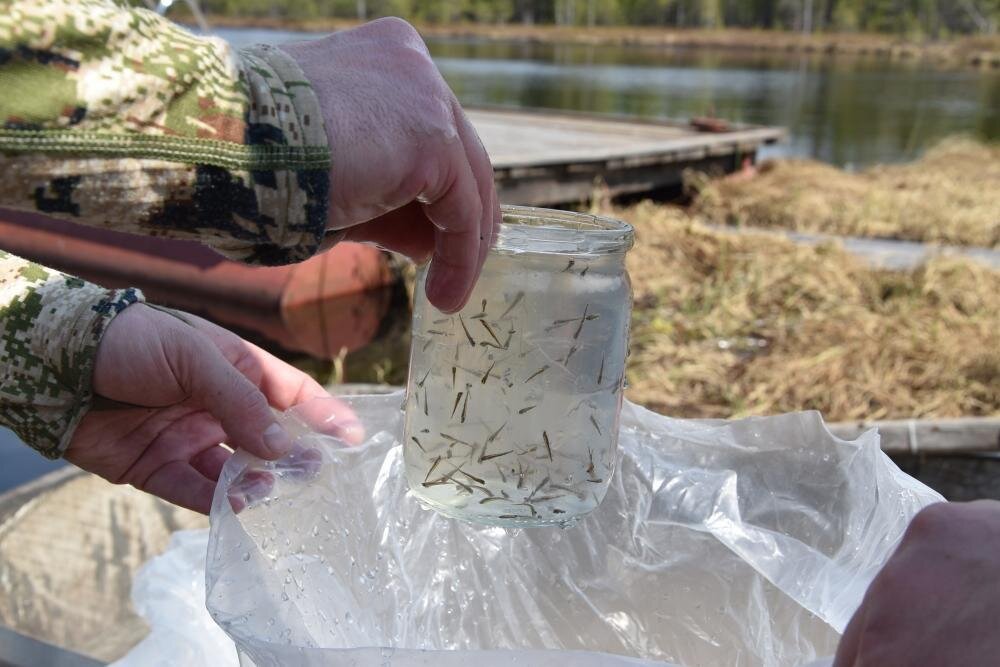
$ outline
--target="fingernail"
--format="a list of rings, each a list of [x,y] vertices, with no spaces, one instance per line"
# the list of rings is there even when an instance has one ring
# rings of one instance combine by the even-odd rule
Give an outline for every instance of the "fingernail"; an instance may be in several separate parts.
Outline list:
[[[429,299],[442,312],[448,313],[457,311],[461,306],[460,302],[463,294],[457,292],[454,284],[456,272],[449,267],[441,267],[432,262],[425,289]]]
[[[265,445],[275,458],[279,458],[288,454],[291,450],[293,446],[293,441],[286,431],[276,422],[270,425],[262,434],[262,438]]]
[[[357,444],[363,441],[365,434],[364,426],[358,421],[350,421],[338,423],[342,438],[352,444]]]
[[[323,454],[315,448],[309,448],[297,445],[291,454],[274,468],[280,476],[286,476],[300,481],[311,479],[317,475],[323,465]]]
[[[227,495],[234,513],[238,513],[266,498],[274,486],[274,476],[266,471],[247,470],[240,474],[233,482],[228,491]]]

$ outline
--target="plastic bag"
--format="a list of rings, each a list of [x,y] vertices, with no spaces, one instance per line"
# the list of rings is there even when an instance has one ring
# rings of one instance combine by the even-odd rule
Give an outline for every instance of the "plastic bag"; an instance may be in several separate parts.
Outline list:
[[[150,633],[122,659],[113,663],[113,667],[165,667],[183,665],[187,667],[239,667],[238,657],[232,641],[212,620],[205,605],[205,557],[208,541],[208,530],[187,530],[174,533],[165,552],[149,561],[136,573],[131,595],[134,606],[150,627]]]
[[[362,447],[346,447],[333,438],[310,432],[292,411],[284,420],[305,450],[273,464],[239,453],[224,468],[213,507],[207,565],[208,609],[235,642],[245,665],[478,665],[799,665],[833,652],[839,635],[877,570],[890,555],[912,515],[941,496],[901,472],[879,449],[876,432],[847,443],[829,434],[817,412],[715,423],[673,420],[627,403],[623,410],[618,471],[603,505],[573,528],[512,531],[457,522],[423,509],[407,493],[400,446],[402,394],[347,398],[367,428],[368,440]],[[249,504],[236,514],[229,498],[243,496]]]

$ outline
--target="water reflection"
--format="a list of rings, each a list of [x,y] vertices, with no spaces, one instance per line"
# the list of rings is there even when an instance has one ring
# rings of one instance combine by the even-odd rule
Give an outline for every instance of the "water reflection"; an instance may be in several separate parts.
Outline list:
[[[393,285],[382,289],[297,304],[283,309],[280,318],[283,333],[276,337],[273,331],[265,335],[264,346],[290,363],[306,371],[325,384],[344,382],[401,385],[405,383],[409,352],[411,312],[408,295],[401,280]],[[365,338],[361,345],[345,345],[344,331],[359,324],[365,329],[356,333]],[[259,322],[251,329],[261,333]]]
[[[790,141],[765,152],[815,157],[841,165],[854,166],[911,159],[938,138],[955,133],[970,133],[985,139],[1000,139],[1000,72],[930,69],[909,62],[893,63],[871,59],[766,53],[712,52],[701,50],[514,42],[490,42],[473,39],[435,39],[428,42],[439,68],[464,103],[543,107],[635,115],[650,118],[687,118],[712,112],[730,120],[789,128]],[[221,35],[239,45],[262,41],[278,42],[301,39],[310,35],[280,31],[219,29]]]
[[[861,59],[827,59],[817,56],[788,56],[637,48],[432,42],[432,50],[442,71],[465,104],[501,103],[629,114],[648,117],[684,118],[710,113],[741,122],[786,126],[791,140],[771,152],[815,157],[849,166],[910,159],[937,138],[960,131],[991,139],[1000,138],[1000,74],[968,70],[939,70]]]

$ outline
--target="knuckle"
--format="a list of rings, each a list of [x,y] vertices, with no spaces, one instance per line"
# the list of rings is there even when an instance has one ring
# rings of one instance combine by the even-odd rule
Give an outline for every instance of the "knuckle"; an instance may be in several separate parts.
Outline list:
[[[123,485],[132,483],[130,477],[127,471],[120,471],[104,477],[107,481],[114,485]],[[137,488],[141,489],[139,484],[132,484]]]
[[[266,410],[268,405],[266,400],[260,390],[242,377],[234,377],[232,390],[234,402],[247,412],[249,416],[258,414],[262,410]]]
[[[892,648],[886,646],[887,640],[892,640],[897,633],[890,632],[883,621],[880,628],[870,628],[864,637],[852,667],[885,667],[891,665],[899,665],[899,657]]]
[[[132,466],[127,469],[117,471],[115,474],[105,477],[108,482],[115,485],[129,485],[141,491],[144,491],[152,472],[147,470],[141,469],[140,466]]]
[[[904,543],[914,539],[919,540],[939,534],[948,528],[952,521],[954,509],[950,503],[934,503],[924,508],[915,515],[902,538]]]
[[[865,597],[864,603],[869,609],[868,624],[879,617],[877,611],[880,601],[887,599],[894,599],[899,587],[906,584],[903,577],[899,574],[891,559],[877,575],[870,585]]]
[[[163,327],[159,329],[158,335],[162,348],[170,366],[175,372],[182,384],[189,388],[198,374],[207,355],[211,353],[212,348],[210,342],[202,333],[187,326],[175,326],[173,322],[169,322]]]
[[[415,38],[421,40],[418,31],[408,22],[401,18],[392,16],[378,19],[366,24],[370,30],[388,38],[403,41],[409,41]]]

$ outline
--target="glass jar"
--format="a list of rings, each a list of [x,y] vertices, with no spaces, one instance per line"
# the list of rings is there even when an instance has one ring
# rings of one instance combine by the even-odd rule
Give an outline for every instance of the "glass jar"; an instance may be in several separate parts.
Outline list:
[[[404,457],[409,488],[423,504],[450,517],[500,526],[570,525],[594,509],[604,497],[615,469],[631,305],[631,290],[624,259],[633,242],[633,229],[621,221],[589,215],[524,207],[503,207],[503,223],[468,303],[460,312],[447,316],[428,303],[424,291],[426,266],[418,272],[414,307],[413,334],[406,402]]]

